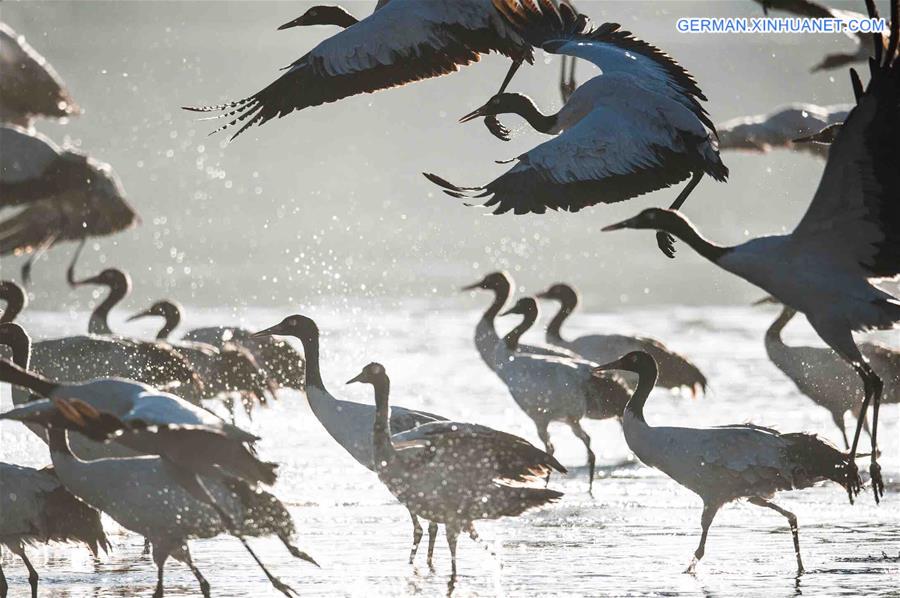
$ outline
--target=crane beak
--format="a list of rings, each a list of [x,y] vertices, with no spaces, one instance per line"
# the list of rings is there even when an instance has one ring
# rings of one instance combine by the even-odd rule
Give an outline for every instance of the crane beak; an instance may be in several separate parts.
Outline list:
[[[149,308],[145,310],[134,314],[128,317],[126,320],[128,322],[134,321],[142,318],[151,316],[156,315],[152,313],[151,309]]]
[[[763,298],[752,303],[752,306],[758,306],[771,304],[775,304],[777,305],[782,303],[776,299],[772,296],[768,296]]]
[[[285,30],[291,28],[305,25],[304,19],[305,21],[305,14],[303,15],[283,24],[276,29],[279,30]]]
[[[549,290],[548,290],[536,294],[535,297],[541,299],[552,299],[552,297],[549,293]]]
[[[463,292],[473,290],[480,289],[482,284],[482,281],[481,281],[465,286],[460,289]]]
[[[44,426],[51,424],[58,413],[49,399],[41,399],[43,400],[32,401],[21,406],[0,414],[0,420],[6,420],[17,421],[25,423],[31,423]]]
[[[361,383],[365,382],[364,377],[364,371],[359,374],[345,383],[348,385],[354,383]]]
[[[517,314],[520,313],[516,307],[515,306],[499,314],[500,316],[501,317],[513,314]]]
[[[834,143],[840,130],[843,125],[842,123],[837,123],[828,126],[816,133],[808,136],[795,139],[792,140],[792,143],[816,143],[828,145]]]
[[[459,123],[465,123],[480,117],[489,116],[486,110],[486,106],[483,106],[465,115],[459,119]]]
[[[592,372],[603,372],[611,370],[621,370],[630,371],[630,368],[626,367],[622,364],[622,360],[621,358],[614,361],[601,365],[599,365],[593,368]]]
[[[281,328],[281,324],[277,324],[275,325],[252,334],[251,337],[264,337],[278,335],[282,335]]]
[[[628,219],[617,223],[606,226],[601,229],[601,232],[609,232],[623,229],[630,228],[632,219]]]

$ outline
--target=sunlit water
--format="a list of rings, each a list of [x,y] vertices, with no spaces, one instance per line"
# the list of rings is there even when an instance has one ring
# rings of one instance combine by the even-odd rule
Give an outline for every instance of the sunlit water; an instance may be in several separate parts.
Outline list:
[[[587,495],[585,457],[580,443],[562,426],[550,428],[562,462],[571,467],[569,476],[551,482],[567,493],[561,502],[519,518],[479,524],[480,533],[497,553],[496,559],[468,539],[460,540],[457,596],[618,595],[751,596],[897,595],[900,582],[900,475],[900,438],[896,405],[882,410],[882,464],[889,487],[882,506],[875,506],[869,491],[852,507],[841,488],[830,485],[780,496],[777,502],[798,515],[806,574],[797,579],[790,535],[785,520],[773,512],[742,503],[729,506],[719,513],[708,540],[706,557],[695,576],[682,574],[699,538],[700,499],[656,471],[632,462],[618,423],[588,422],[601,466],[593,500]],[[406,564],[411,532],[408,516],[372,474],[357,464],[320,427],[300,394],[286,393],[278,404],[241,423],[262,436],[261,456],[283,463],[275,491],[289,506],[298,526],[298,543],[322,564],[321,570],[292,559],[275,540],[253,540],[268,564],[304,596],[446,595],[450,560],[441,534],[433,573],[425,566],[423,553],[415,567]],[[531,423],[480,360],[471,342],[477,302],[466,297],[431,305],[313,307],[305,312],[317,318],[323,331],[323,375],[333,395],[370,402],[370,387],[342,385],[372,359],[385,363],[392,380],[395,403],[489,425],[537,440]],[[800,395],[766,358],[761,338],[773,311],[729,308],[658,308],[651,310],[574,316],[568,334],[607,331],[638,332],[657,336],[697,361],[711,380],[711,394],[697,401],[658,391],[649,401],[647,415],[650,423],[704,425],[751,421],[789,431],[814,430],[837,442],[840,438],[827,413]],[[67,597],[151,595],[155,582],[155,566],[141,554],[142,540],[107,521],[114,549],[96,565],[83,547],[33,547],[29,552],[42,577],[42,596]],[[236,540],[224,537],[192,543],[195,561],[209,579],[215,596],[258,596],[275,594]],[[48,461],[47,449],[24,429],[6,422],[0,426],[0,457],[15,463],[41,465]],[[86,317],[31,312],[22,320],[37,338],[80,331]],[[167,596],[196,595],[196,586],[188,569],[172,562],[167,569]],[[14,597],[27,595],[26,571],[18,560],[6,553],[2,562]],[[239,317],[224,310],[187,314],[191,325],[233,322]],[[247,327],[272,325],[288,311],[249,311],[241,314]],[[806,323],[796,322],[785,335],[792,344],[816,342]],[[880,338],[897,347],[900,336],[893,332]],[[8,390],[3,390],[3,405],[9,405]]]

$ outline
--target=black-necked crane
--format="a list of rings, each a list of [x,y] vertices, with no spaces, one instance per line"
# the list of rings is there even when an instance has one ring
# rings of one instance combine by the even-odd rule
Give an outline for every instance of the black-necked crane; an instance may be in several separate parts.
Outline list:
[[[262,493],[257,484],[274,484],[277,465],[260,460],[253,451],[254,436],[181,399],[139,383],[121,379],[102,379],[72,384],[51,381],[7,360],[0,359],[0,380],[25,389],[46,399],[34,400],[0,415],[4,419],[46,427],[53,464],[66,487],[85,502],[108,514],[125,527],[144,536],[152,543],[154,559],[159,567],[159,584],[156,595],[162,595],[162,568],[169,555],[181,560],[178,551],[189,537],[210,537],[226,531],[239,539],[275,588],[290,597],[294,591],[271,574],[249,545],[244,536],[275,533],[297,558],[312,559],[292,546],[279,512],[288,513],[272,495]],[[101,458],[83,462],[70,451],[67,434],[71,429],[101,443],[112,439],[143,456],[134,457]],[[204,514],[196,510],[199,505],[218,516],[218,525],[212,525]],[[163,505],[154,507],[148,504],[148,499]],[[249,516],[254,509],[261,522]],[[279,528],[266,527],[276,522]],[[182,519],[191,521],[182,527]]]
[[[279,31],[295,27],[317,25],[332,25],[345,29],[358,23],[358,19],[343,8],[335,5],[318,5],[310,8],[300,16],[278,27]],[[570,63],[567,56],[562,55],[559,86],[563,102],[567,101],[577,86],[575,76],[576,59],[572,58]],[[569,0],[560,0],[561,4],[565,4],[575,13],[576,9],[573,3]],[[385,6],[390,0],[379,0],[374,9],[376,11]],[[503,130],[503,134],[497,136],[508,141],[508,130]],[[490,127],[500,124],[495,120],[490,123]]]
[[[571,22],[561,11],[554,20],[546,17],[525,0],[497,0],[497,5],[528,39],[538,39],[545,51],[589,60],[603,71],[580,86],[556,114],[542,115],[528,96],[512,93],[499,93],[481,107],[460,119],[464,122],[473,118],[509,113],[519,114],[537,131],[556,136],[517,157],[514,167],[484,186],[463,189],[433,174],[424,175],[452,197],[484,200],[482,206],[493,208],[493,213],[542,214],[549,209],[573,212],[602,203],[617,203],[691,179],[670,207],[678,210],[705,174],[723,182],[729,173],[719,156],[714,125],[700,102],[707,100],[691,75],[666,53],[608,22],[593,30],[586,22]],[[661,233],[657,238],[661,250],[669,257],[674,257],[673,238]]]
[[[593,375],[593,369],[597,364],[578,358],[543,356],[518,350],[518,338],[534,324],[538,317],[538,306],[534,297],[523,297],[503,315],[518,314],[523,316],[522,323],[495,346],[490,366],[505,384],[516,403],[534,423],[548,454],[553,455],[554,447],[550,439],[548,426],[553,421],[566,423],[575,435],[584,443],[587,453],[589,472],[589,492],[591,494],[595,468],[595,456],[591,448],[591,439],[580,423],[582,419],[607,419],[620,417],[629,396],[627,388],[618,377]]]
[[[856,102],[832,146],[821,181],[806,213],[792,233],[756,238],[736,246],[722,246],[706,240],[684,216],[675,211],[652,208],[603,230],[646,229],[666,232],[682,239],[704,258],[766,291],[781,303],[804,314],[822,340],[851,365],[863,382],[864,398],[850,452],[855,456],[867,409],[872,403],[872,447],[870,471],[876,502],[883,495],[884,485],[877,459],[878,414],[884,382],[862,354],[853,338],[853,331],[894,328],[900,324],[900,300],[872,283],[900,276],[900,207],[896,190],[900,188],[900,171],[895,167],[900,148],[900,61],[897,48],[900,43],[900,0],[891,1],[892,26],[889,46],[884,52],[880,34],[875,35],[875,59],[870,63],[871,78],[865,89],[855,69],[850,71]],[[851,493],[859,492],[853,474],[846,485]],[[873,0],[866,0],[870,16],[878,16]]]
[[[0,327],[0,346],[10,347],[11,355],[21,367],[29,366],[38,373],[69,381],[111,377],[119,377],[138,380],[156,387],[185,389],[190,388],[192,393],[203,392],[203,383],[184,356],[170,348],[150,343],[137,343],[127,339],[88,335],[80,335],[38,341],[32,344],[30,337],[19,325],[12,322],[1,322]],[[4,281],[0,286],[0,300],[6,301],[8,306],[3,319],[9,314],[17,316],[16,310],[9,307],[19,305],[20,298],[25,297],[23,288],[11,281]],[[13,389],[12,396],[14,404],[23,404],[29,400],[29,394],[21,389]]]
[[[121,183],[108,165],[73,150],[61,149],[43,135],[10,125],[0,126],[0,199],[0,208],[22,207],[16,214],[0,222],[0,255],[32,254],[22,268],[23,281],[28,282],[32,263],[45,252],[59,243],[109,235],[131,228],[140,223],[138,215],[128,202]]]
[[[302,383],[311,411],[333,439],[340,445],[358,462],[370,470],[375,471],[371,431],[376,412],[373,406],[335,398],[325,387],[320,368],[320,334],[317,324],[310,318],[297,314],[285,318],[279,323],[254,334],[258,337],[277,335],[294,337],[302,343],[307,373]],[[446,420],[439,415],[394,406],[391,410],[391,426],[395,433],[403,432],[427,423]],[[410,563],[414,559],[423,531],[416,515],[410,511],[413,528],[413,544],[410,556]],[[429,546],[433,547],[438,528],[429,525]]]
[[[820,106],[806,103],[797,103],[777,108],[766,114],[739,117],[717,124],[720,151],[736,151],[760,153],[766,153],[774,149],[786,149],[808,153],[827,159],[829,144],[814,142],[818,135],[828,128],[838,126],[844,122],[851,107],[847,105]]]
[[[451,585],[456,575],[456,546],[460,532],[465,531],[477,542],[478,536],[474,526],[474,521],[520,515],[526,511],[559,500],[562,492],[527,485],[549,475],[552,470],[564,473],[565,469],[552,455],[540,450],[521,438],[480,425],[443,421],[423,424],[400,435],[392,435],[389,401],[390,382],[383,365],[371,362],[351,382],[367,383],[373,385],[376,405],[371,433],[378,476],[392,494],[413,513],[431,522],[444,524],[452,563]]]
[[[250,127],[310,107],[332,102],[361,93],[369,93],[451,73],[480,59],[483,54],[496,52],[510,58],[513,63],[501,87],[502,92],[520,65],[533,62],[533,45],[510,23],[491,0],[391,0],[380,4],[372,14],[351,25],[349,13],[338,18],[339,24],[348,24],[346,28],[321,42],[309,52],[292,63],[278,79],[258,92],[244,99],[216,106],[184,107],[188,110],[203,112],[222,112],[222,117],[231,119],[219,131],[243,123],[232,139]],[[558,0],[546,0],[540,4],[550,17],[561,12],[572,24],[588,21],[563,2],[557,9],[551,5]],[[508,132],[493,118],[485,121],[493,134],[503,139]],[[302,18],[300,24],[313,24],[318,17]],[[337,13],[332,10],[325,17],[334,17]]]
[[[252,331],[243,328],[230,326],[214,326],[191,329],[183,335],[182,340],[186,342],[198,342],[214,346],[222,352],[236,346],[250,353],[256,363],[266,373],[266,382],[270,389],[287,388],[303,391],[304,362],[303,357],[288,342],[270,337],[254,337]],[[182,320],[182,310],[178,304],[168,300],[160,300],[151,308],[152,314],[164,318],[164,324],[156,337],[161,340],[167,339],[170,333],[178,327]]]
[[[97,558],[100,548],[108,553],[110,546],[102,526],[99,512],[80,501],[63,486],[52,467],[37,469],[0,462],[0,543],[21,559],[28,570],[32,598],[37,598],[39,575],[25,553],[25,547],[30,544],[56,542],[84,543]],[[7,598],[8,584],[0,565],[0,597]]]
[[[831,480],[845,487],[850,494],[860,482],[852,457],[812,434],[802,433],[781,433],[775,430],[749,424],[702,428],[650,426],[644,416],[645,403],[655,384],[657,369],[653,356],[641,351],[635,351],[597,368],[598,373],[620,370],[638,374],[638,385],[625,408],[623,427],[628,446],[643,463],[659,470],[700,497],[704,504],[701,520],[701,539],[687,572],[692,572],[704,554],[708,531],[718,510],[727,503],[743,499],[754,505],[771,509],[787,518],[793,537],[798,573],[803,573],[797,520],[794,514],[770,501],[776,492],[803,489],[826,480]]]
[[[695,395],[706,390],[707,380],[698,367],[685,357],[670,349],[660,341],[654,338],[613,334],[598,334],[581,336],[573,340],[567,340],[562,337],[561,326],[575,310],[579,301],[578,294],[569,284],[557,283],[537,295],[538,298],[553,300],[560,303],[560,308],[548,325],[546,331],[546,342],[552,345],[566,348],[587,360],[599,363],[604,363],[633,350],[640,350],[650,353],[659,365],[658,386],[670,389],[686,388]]]
[[[0,22],[0,122],[7,122],[26,128],[31,128],[35,118],[61,119],[80,114],[80,108],[73,100],[64,82],[46,58],[39,53],[28,43],[23,35],[19,35],[6,23]]]
[[[493,369],[494,357],[494,347],[502,340],[496,331],[495,320],[497,316],[510,299],[514,286],[514,282],[511,276],[506,272],[496,271],[486,275],[479,281],[463,287],[461,291],[484,290],[491,291],[495,297],[476,325],[474,339],[476,348],[483,361]],[[576,354],[561,347],[522,344],[518,343],[518,351],[539,355],[576,358]]]
[[[181,397],[195,402],[205,399],[221,398],[237,392],[243,401],[245,408],[249,414],[256,403],[265,404],[267,392],[274,397],[276,388],[274,382],[270,382],[266,373],[258,364],[251,353],[238,345],[232,343],[224,344],[221,348],[197,341],[174,341],[168,338],[170,333],[169,321],[166,317],[168,306],[178,307],[168,301],[160,301],[155,303],[146,309],[129,317],[128,322],[146,317],[157,316],[167,319],[156,335],[156,340],[168,344],[185,357],[199,375],[205,382],[202,395],[196,396],[189,395]]]
[[[770,361],[794,383],[798,390],[818,405],[828,410],[842,435],[845,448],[850,449],[844,418],[847,411],[851,409],[855,417],[859,417],[859,409],[865,397],[858,376],[851,366],[830,348],[787,345],[782,338],[782,331],[798,312],[786,306],[765,333],[765,348]],[[864,342],[857,344],[861,352],[884,382],[882,404],[900,403],[900,352],[877,343]],[[867,419],[863,419],[863,427],[867,428]]]
[[[839,19],[843,21],[866,19],[865,15],[852,11],[835,8],[810,0],[753,0],[758,4],[762,5],[764,11],[775,10],[786,12],[801,17],[816,19]],[[869,60],[873,55],[870,36],[863,33],[853,33],[848,32],[847,36],[853,40],[856,46],[855,52],[837,52],[826,55],[822,61],[811,68],[811,72],[816,72],[835,69]]]
[[[258,401],[265,401],[265,382],[251,356],[240,349],[224,346],[220,349],[211,345],[204,346],[195,341],[181,343],[161,340],[147,341],[115,335],[109,326],[108,319],[111,310],[127,296],[131,289],[131,278],[119,268],[106,268],[97,275],[77,281],[74,274],[74,265],[78,257],[77,252],[67,272],[68,283],[72,286],[96,285],[108,287],[108,294],[94,309],[89,319],[88,330],[91,335],[104,335],[125,343],[132,343],[148,351],[158,350],[177,354],[187,361],[203,384],[188,386],[178,391],[180,396],[196,404],[206,399],[216,399],[235,391],[241,392],[244,397]]]

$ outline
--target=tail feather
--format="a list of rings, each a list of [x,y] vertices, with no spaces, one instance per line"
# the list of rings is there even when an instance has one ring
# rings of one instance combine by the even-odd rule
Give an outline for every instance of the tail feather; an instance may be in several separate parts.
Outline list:
[[[862,483],[856,464],[850,457],[848,453],[841,451],[831,444],[821,439],[814,434],[802,433],[790,433],[783,436],[790,441],[790,457],[794,464],[793,478],[795,487],[806,487],[812,485],[821,480],[831,480],[841,485],[847,491],[852,503],[853,497],[859,493]]]

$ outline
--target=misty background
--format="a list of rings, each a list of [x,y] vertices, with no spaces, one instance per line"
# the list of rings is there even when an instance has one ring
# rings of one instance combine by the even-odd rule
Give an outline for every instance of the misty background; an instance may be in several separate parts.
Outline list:
[[[457,300],[455,289],[496,268],[509,269],[524,290],[535,291],[558,279],[572,282],[582,291],[585,304],[594,309],[661,304],[745,304],[760,297],[760,291],[710,265],[680,242],[674,262],[661,255],[652,232],[599,233],[601,227],[651,206],[668,206],[682,186],[610,206],[601,205],[575,214],[492,216],[444,195],[420,174],[433,171],[460,185],[484,184],[509,168],[493,161],[511,158],[547,139],[514,116],[502,119],[515,133],[509,144],[493,138],[479,121],[460,125],[457,118],[482,104],[497,90],[510,61],[494,54],[452,75],[310,109],[251,129],[230,145],[227,134],[207,135],[223,121],[202,121],[179,106],[217,103],[243,98],[271,82],[284,67],[337,29],[313,27],[275,31],[315,3],[302,1],[182,2],[2,2],[0,16],[54,65],[85,112],[65,125],[39,121],[36,127],[59,143],[69,143],[112,165],[144,223],[132,231],[90,242],[78,272],[86,276],[106,264],[124,268],[134,277],[134,292],[125,304],[136,308],[165,295],[188,304],[236,307],[300,305],[337,296],[391,301],[426,299]],[[787,102],[841,103],[853,100],[847,70],[810,74],[809,70],[827,51],[852,50],[852,41],[841,35],[691,35],[675,32],[675,19],[684,16],[761,16],[761,7],[752,1],[578,1],[578,8],[597,22],[615,21],[671,54],[696,77],[709,100],[706,105],[715,123],[741,115],[763,113]],[[825,163],[808,155],[774,152],[767,155],[722,154],[732,173],[726,185],[705,178],[683,210],[710,239],[731,245],[751,236],[790,230],[806,210]],[[87,308],[93,298],[88,291],[71,292],[64,284],[64,272],[75,245],[59,246],[34,266],[33,309]],[[530,95],[545,113],[559,109],[559,57],[537,52],[536,66],[521,68],[508,89]],[[375,2],[340,2],[360,19],[370,13]],[[17,278],[21,258],[4,258],[0,275]],[[592,64],[578,62],[579,83],[596,73]],[[863,1],[828,3],[864,11]]]

